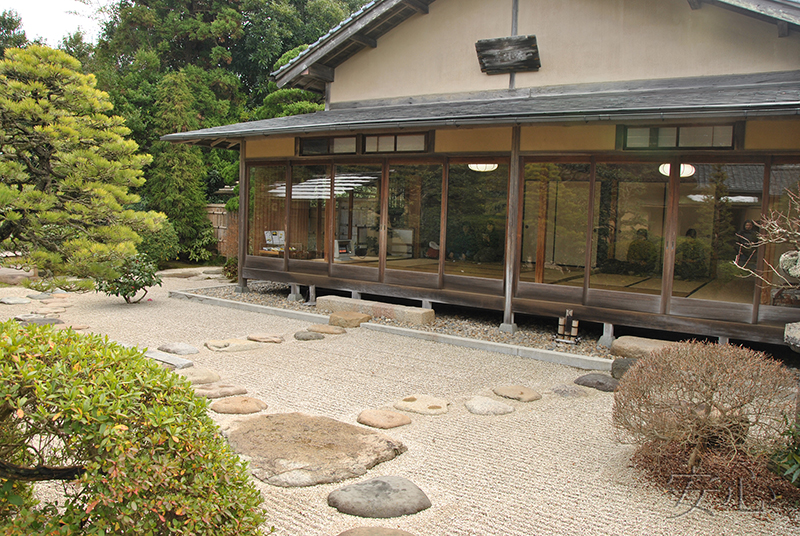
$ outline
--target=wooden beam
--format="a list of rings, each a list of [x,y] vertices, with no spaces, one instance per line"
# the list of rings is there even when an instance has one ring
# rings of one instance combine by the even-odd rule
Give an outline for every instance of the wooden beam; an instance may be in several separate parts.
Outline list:
[[[402,0],[404,3],[415,10],[419,13],[424,14],[429,14],[429,8],[427,7],[429,6],[418,0]]]
[[[689,6],[690,4],[691,9],[696,10],[701,8],[702,6],[702,0],[688,0]]]
[[[319,64],[314,64],[309,66],[306,70],[301,73],[301,75],[310,77],[327,82],[334,82],[334,69],[325,65]]]
[[[778,33],[778,37],[782,38],[789,36],[790,30],[789,23],[785,21],[778,21],[777,23]]]
[[[371,48],[377,48],[377,40],[368,37],[362,34],[353,34],[349,39],[354,42]]]

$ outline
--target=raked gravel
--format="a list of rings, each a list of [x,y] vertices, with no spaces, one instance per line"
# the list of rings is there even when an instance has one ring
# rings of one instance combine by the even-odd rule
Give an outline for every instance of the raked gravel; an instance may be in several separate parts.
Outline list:
[[[220,280],[173,278],[165,274],[163,287],[152,288],[146,301],[130,306],[121,299],[93,293],[70,296],[71,307],[59,316],[66,322],[88,324],[91,330],[115,340],[155,348],[166,342],[185,342],[201,350],[191,357],[196,365],[216,370],[225,382],[245,387],[249,395],[268,403],[267,413],[298,411],[354,424],[363,409],[390,409],[395,401],[416,392],[447,399],[451,404],[447,415],[410,415],[413,423],[384,432],[407,445],[409,451],[368,471],[363,477],[340,483],[301,488],[278,488],[253,480],[262,493],[269,524],[279,536],[334,536],[351,528],[375,525],[405,530],[417,536],[647,535],[652,536],[783,535],[800,534],[800,529],[781,516],[765,512],[688,510],[697,496],[697,491],[682,499],[649,486],[629,465],[632,447],[618,443],[610,423],[613,394],[587,389],[588,397],[562,398],[551,389],[560,384],[570,384],[585,372],[562,365],[409,338],[365,329],[351,329],[345,334],[307,342],[295,340],[293,334],[311,325],[305,321],[169,298],[168,291],[220,285]],[[416,515],[384,520],[364,519],[340,513],[327,505],[328,493],[343,486],[383,475],[404,476],[430,496],[432,507]],[[516,411],[500,416],[473,415],[464,404],[475,395],[499,399],[491,390],[499,385],[525,385],[543,394],[543,399],[528,403],[502,399]],[[202,345],[210,339],[243,338],[252,333],[272,333],[284,337],[282,344],[265,344],[263,349],[238,353],[215,353]],[[0,305],[0,319],[29,311],[30,305]],[[224,430],[241,417],[209,413]],[[0,288],[0,296],[23,296],[31,292],[20,287]]]

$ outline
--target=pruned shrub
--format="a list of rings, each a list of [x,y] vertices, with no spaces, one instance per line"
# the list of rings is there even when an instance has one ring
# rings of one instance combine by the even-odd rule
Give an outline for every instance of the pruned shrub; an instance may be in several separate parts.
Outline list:
[[[125,348],[96,335],[80,335],[71,330],[57,331],[48,326],[22,328],[12,321],[0,324],[0,454],[0,533],[9,536],[36,534],[89,535],[255,535],[263,518],[260,495],[249,479],[246,467],[230,448],[206,413],[207,401],[196,397],[187,381],[159,366],[134,348]],[[30,495],[31,481],[63,480],[64,502],[38,505]]]
[[[125,260],[120,269],[121,274],[115,274],[107,278],[98,277],[95,282],[97,291],[103,292],[108,295],[122,296],[126,303],[136,303],[140,301],[146,296],[148,287],[161,284],[161,279],[157,274],[157,265],[144,254],[137,254]],[[140,291],[144,291],[135,301],[134,298]]]
[[[776,361],[759,352],[736,346],[691,342],[671,346],[640,360],[625,374],[615,394],[612,417],[616,430],[639,445],[681,445],[689,448],[695,460],[706,449],[741,451],[751,455],[767,453],[783,440],[782,436],[788,416],[794,413],[797,385],[792,373]]]

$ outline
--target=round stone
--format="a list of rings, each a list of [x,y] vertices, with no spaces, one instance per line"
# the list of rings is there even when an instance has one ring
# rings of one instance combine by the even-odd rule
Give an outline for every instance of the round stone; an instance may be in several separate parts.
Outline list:
[[[265,410],[268,407],[266,403],[256,398],[244,396],[235,396],[233,397],[220,399],[211,404],[210,409],[218,413],[227,414],[250,414]]]
[[[479,396],[475,396],[465,403],[466,408],[473,414],[482,415],[501,415],[510,413],[514,411],[513,407],[487,397]]]
[[[176,373],[182,376],[188,380],[194,385],[201,385],[214,383],[220,381],[220,376],[215,372],[207,368],[192,366],[193,367],[184,368],[176,371]]]
[[[394,403],[395,409],[429,415],[438,415],[447,413],[449,402],[443,399],[433,397],[428,395],[419,394],[415,394],[406,397]]]
[[[14,296],[5,297],[0,299],[0,303],[8,305],[28,304],[32,301],[27,298],[18,297]]]
[[[575,384],[596,389],[605,392],[613,392],[617,388],[619,381],[611,376],[606,374],[596,373],[591,373],[582,376],[573,381]]]
[[[368,409],[361,412],[357,419],[360,424],[377,428],[388,429],[409,424],[413,421],[408,416],[398,412],[387,410]]]
[[[344,487],[330,493],[328,497],[328,504],[343,513],[369,518],[390,518],[413,514],[431,507],[431,502],[425,493],[411,481],[397,476],[384,476]]]
[[[496,395],[506,398],[513,399],[523,402],[527,402],[539,400],[542,398],[541,394],[527,387],[519,385],[512,385],[508,386],[503,386],[492,389]]]
[[[392,529],[381,527],[359,527],[357,528],[353,528],[339,534],[338,536],[415,536],[410,533],[399,529]]]
[[[295,333],[294,337],[298,340],[303,341],[307,341],[320,340],[324,339],[324,334],[307,331],[302,331]]]

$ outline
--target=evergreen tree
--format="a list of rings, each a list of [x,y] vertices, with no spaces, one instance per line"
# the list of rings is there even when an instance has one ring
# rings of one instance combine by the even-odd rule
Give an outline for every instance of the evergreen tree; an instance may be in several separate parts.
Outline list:
[[[6,48],[19,48],[25,46],[28,42],[25,32],[21,28],[21,19],[17,12],[10,10],[5,10],[0,15],[0,57],[2,57],[3,53]]]
[[[139,230],[155,231],[163,220],[163,215],[133,211],[125,207],[139,199],[127,189],[143,185],[142,169],[150,160],[149,155],[138,154],[137,144],[125,138],[130,133],[121,117],[108,115],[113,110],[108,95],[96,89],[94,76],[80,73],[80,63],[62,51],[36,45],[23,49],[7,49],[0,65],[0,239],[4,250],[21,252],[23,264],[51,273],[62,273],[80,276],[106,275],[126,257],[135,254]]]

